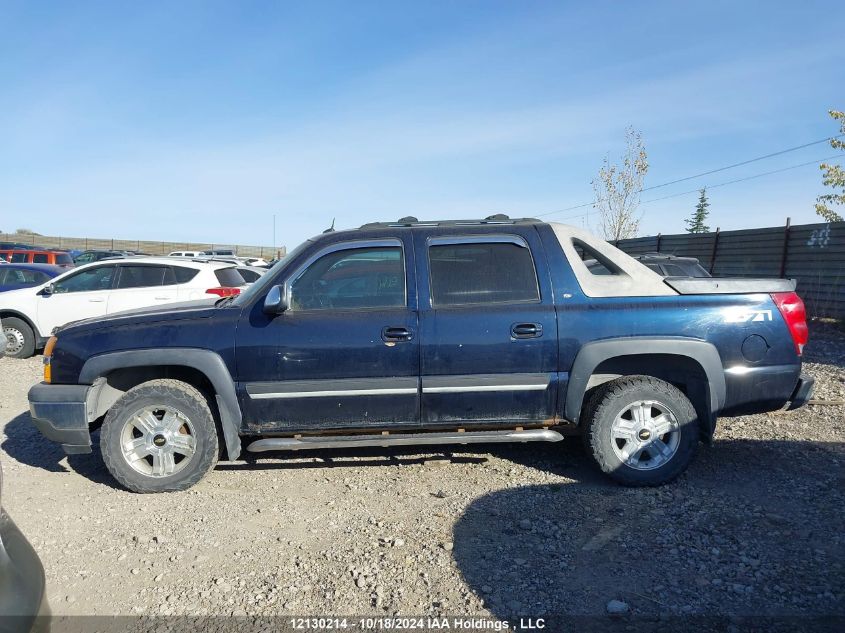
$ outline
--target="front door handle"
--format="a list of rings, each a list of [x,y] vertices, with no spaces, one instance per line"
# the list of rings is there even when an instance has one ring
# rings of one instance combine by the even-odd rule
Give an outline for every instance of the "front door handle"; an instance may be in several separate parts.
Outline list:
[[[96,297],[94,298],[89,298],[89,300],[87,301],[94,303],[101,303],[105,301],[105,299],[101,297]]]
[[[542,324],[536,323],[516,323],[511,326],[511,336],[516,339],[536,338],[542,336],[543,330]]]
[[[413,334],[408,328],[402,327],[397,327],[387,326],[382,328],[381,335],[382,339],[387,342],[406,341],[412,340]]]

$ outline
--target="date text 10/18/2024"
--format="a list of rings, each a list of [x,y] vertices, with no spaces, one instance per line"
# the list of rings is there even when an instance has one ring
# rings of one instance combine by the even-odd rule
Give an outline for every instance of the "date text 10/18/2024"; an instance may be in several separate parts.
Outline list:
[[[345,618],[320,617],[316,618],[298,617],[289,619],[289,624],[292,630],[301,631],[340,631],[347,630],[370,631],[427,631],[444,630],[467,631],[538,631],[546,628],[544,618],[519,618],[518,622],[510,622],[506,620],[479,618],[449,617],[379,617]]]

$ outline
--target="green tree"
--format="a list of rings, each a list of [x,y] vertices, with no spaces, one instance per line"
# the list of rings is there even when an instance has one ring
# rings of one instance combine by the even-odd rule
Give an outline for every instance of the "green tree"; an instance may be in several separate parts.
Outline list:
[[[640,132],[630,127],[626,130],[626,150],[619,165],[610,163],[606,156],[597,178],[592,183],[595,195],[594,207],[598,210],[600,218],[600,229],[605,239],[613,241],[633,237],[638,233],[641,216],[637,212],[644,178],[649,167],[646,153]]]
[[[710,205],[706,195],[706,187],[700,190],[700,195],[699,200],[690,218],[685,221],[687,225],[686,229],[688,233],[705,233],[710,231],[710,228],[705,222],[709,214],[708,208]]]
[[[819,166],[823,173],[823,184],[834,189],[833,193],[818,196],[815,206],[816,213],[828,222],[843,221],[842,215],[831,208],[831,206],[845,206],[845,170],[842,166],[823,163]],[[829,115],[840,124],[840,137],[845,134],[845,112],[830,110]],[[845,150],[845,140],[835,137],[830,139],[830,144],[834,149]]]

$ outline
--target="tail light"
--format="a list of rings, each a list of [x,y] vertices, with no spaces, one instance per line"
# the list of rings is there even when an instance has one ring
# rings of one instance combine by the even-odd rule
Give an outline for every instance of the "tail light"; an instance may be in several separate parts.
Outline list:
[[[215,295],[219,297],[225,297],[234,296],[240,294],[241,289],[237,287],[216,287],[214,288],[210,288],[205,291],[206,295],[207,294]]]
[[[799,356],[803,353],[803,348],[808,341],[808,329],[806,321],[806,313],[804,304],[801,298],[794,292],[786,292],[784,293],[775,293],[771,295],[786,323],[788,327],[794,343],[797,352]]]

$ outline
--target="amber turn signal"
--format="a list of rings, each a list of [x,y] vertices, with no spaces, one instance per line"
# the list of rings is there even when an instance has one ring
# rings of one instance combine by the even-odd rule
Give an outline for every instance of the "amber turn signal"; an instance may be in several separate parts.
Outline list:
[[[43,357],[44,370],[43,375],[44,382],[49,383],[51,382],[51,359],[53,350],[57,341],[56,336],[51,336],[44,348]]]

